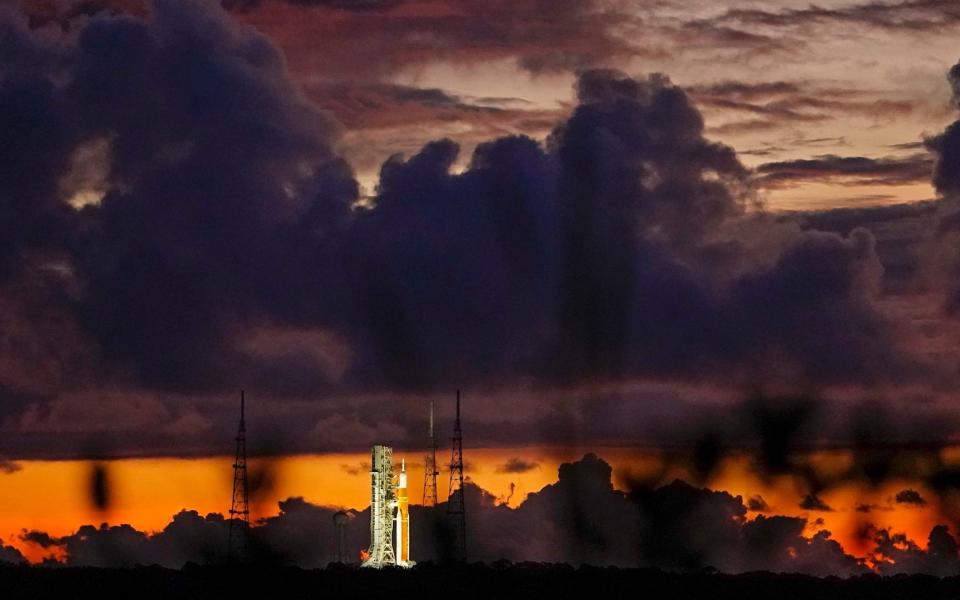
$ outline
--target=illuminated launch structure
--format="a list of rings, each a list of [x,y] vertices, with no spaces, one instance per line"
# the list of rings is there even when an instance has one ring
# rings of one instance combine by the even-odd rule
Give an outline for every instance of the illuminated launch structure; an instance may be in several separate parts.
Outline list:
[[[362,566],[378,568],[396,563],[392,540],[392,515],[394,500],[393,485],[392,448],[376,444],[372,449],[371,470],[371,490],[370,523],[371,543]]]
[[[434,402],[430,401],[428,451],[425,457],[424,470],[425,475],[422,502],[423,506],[428,507],[432,507],[436,506],[438,498],[437,487],[437,476],[439,472],[437,469],[436,456],[436,452],[438,448],[434,428]]]
[[[372,449],[371,472],[371,491],[370,524],[371,542],[367,551],[362,554],[362,566],[366,567],[381,568],[387,566],[396,566],[407,567],[413,565],[409,560],[409,521],[407,479],[404,461],[395,486],[392,459],[392,448],[376,444]]]
[[[456,402],[456,413],[452,446],[451,462],[449,466],[450,476],[448,489],[447,514],[450,528],[451,554],[451,559],[457,562],[466,562],[466,533],[464,487],[462,436],[460,416],[460,391],[457,389]]]
[[[249,500],[247,474],[245,418],[245,403],[244,392],[241,390],[240,418],[236,442],[236,449],[235,460],[233,465],[234,473],[228,537],[227,558],[228,562],[245,559],[247,552],[247,538],[249,531]]]

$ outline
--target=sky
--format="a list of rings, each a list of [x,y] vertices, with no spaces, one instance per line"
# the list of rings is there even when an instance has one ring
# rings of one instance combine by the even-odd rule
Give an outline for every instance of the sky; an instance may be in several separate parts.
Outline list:
[[[954,446],[960,432],[958,197],[960,193],[960,7],[938,0],[763,2],[412,0],[20,0],[0,3],[0,357],[0,538],[32,559],[69,556],[72,541],[38,546],[23,536],[34,529],[65,541],[81,524],[103,520],[155,533],[180,509],[222,513],[240,389],[247,391],[252,453],[297,472],[263,500],[263,519],[284,517],[281,501],[299,496],[312,505],[364,509],[361,481],[342,469],[381,442],[418,457],[424,447],[426,407],[435,400],[446,428],[455,389],[464,392],[465,447],[475,458],[478,507],[542,517],[536,503],[563,506],[561,490],[585,477],[603,503],[629,500],[649,509],[691,490],[664,487],[673,476],[720,493],[749,538],[759,513],[794,518],[812,552],[837,551],[817,532],[828,528],[843,550],[802,560],[876,569],[878,547],[895,563],[927,566],[960,522]],[[205,482],[117,503],[115,515],[93,513],[77,497],[90,461],[105,461],[121,482],[140,473],[189,473]],[[72,507],[64,512],[30,512],[46,489]],[[660,466],[636,481],[630,466],[652,454]],[[762,511],[748,507],[753,496],[778,499]],[[595,450],[611,471],[582,457]],[[521,498],[548,489],[526,510]],[[507,464],[539,466],[511,474]]]

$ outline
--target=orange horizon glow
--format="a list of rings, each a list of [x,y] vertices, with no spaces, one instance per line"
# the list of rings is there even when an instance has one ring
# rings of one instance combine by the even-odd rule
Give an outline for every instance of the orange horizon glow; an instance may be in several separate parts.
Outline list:
[[[44,549],[19,539],[23,531],[37,529],[56,537],[72,534],[83,524],[127,524],[146,532],[161,531],[180,510],[196,510],[199,514],[228,513],[232,475],[232,456],[199,458],[133,458],[105,462],[111,489],[111,506],[102,512],[92,506],[87,495],[91,464],[77,460],[22,461],[20,470],[2,477],[4,494],[0,495],[0,535],[5,543],[16,547],[33,563],[48,557],[61,558],[57,550]],[[834,511],[812,512],[799,508],[800,499],[807,493],[799,480],[787,475],[765,480],[752,470],[749,456],[733,455],[725,459],[704,486],[746,499],[758,494],[769,504],[771,514],[808,518],[808,535],[826,528],[848,553],[866,558],[871,546],[860,533],[866,523],[904,534],[924,549],[930,529],[944,520],[933,502],[918,507],[897,505],[892,499],[899,490],[909,487],[931,500],[931,491],[913,481],[890,481],[872,490],[854,484],[839,486],[819,495]],[[677,478],[690,481],[689,474],[681,467],[671,467],[665,474],[657,451],[625,447],[581,448],[530,447],[473,449],[467,452],[467,478],[511,507],[517,507],[529,495],[556,481],[560,464],[577,460],[591,451],[612,465],[614,488],[625,491],[630,481],[660,473],[660,485]],[[317,505],[362,510],[369,506],[368,452],[356,452],[250,459],[250,475],[268,473],[264,491],[251,497],[251,521],[279,514],[278,502],[297,495]],[[407,459],[411,503],[420,504],[423,484],[422,451],[395,451],[395,459]],[[821,464],[842,464],[849,455],[842,451],[819,452],[816,458]],[[512,457],[538,466],[521,473],[507,473],[501,468]],[[440,499],[446,498],[447,478],[442,473],[438,481]],[[880,507],[867,515],[856,511],[857,504],[871,504]],[[508,494],[512,483],[515,489],[512,497]],[[749,511],[748,519],[760,514]]]

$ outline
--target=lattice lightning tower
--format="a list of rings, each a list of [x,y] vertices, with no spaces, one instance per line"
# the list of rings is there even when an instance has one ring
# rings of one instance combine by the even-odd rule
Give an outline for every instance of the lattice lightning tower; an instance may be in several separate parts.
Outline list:
[[[450,478],[448,490],[447,513],[450,526],[452,558],[458,562],[466,562],[466,532],[463,465],[462,436],[460,417],[460,391],[457,389],[456,404],[456,413],[450,467]]]
[[[425,458],[424,469],[425,474],[422,505],[432,507],[436,505],[438,500],[437,485],[437,477],[439,474],[436,461],[436,452],[438,448],[434,428],[434,401],[430,402],[429,424],[428,451]]]
[[[236,441],[236,450],[235,461],[233,465],[234,473],[231,508],[229,512],[230,516],[227,557],[230,562],[247,558],[247,539],[249,531],[249,500],[247,474],[245,417],[245,403],[244,392],[241,391],[240,421]]]

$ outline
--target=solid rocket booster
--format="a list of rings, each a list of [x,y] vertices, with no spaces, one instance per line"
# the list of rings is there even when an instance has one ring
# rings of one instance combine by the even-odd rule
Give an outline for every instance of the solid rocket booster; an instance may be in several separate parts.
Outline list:
[[[396,534],[397,564],[401,565],[405,565],[410,562],[409,545],[409,516],[407,482],[407,475],[405,469],[405,460],[403,460],[397,488],[397,523]]]

